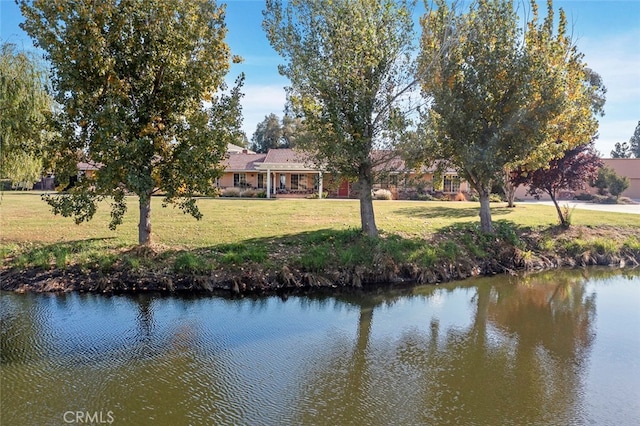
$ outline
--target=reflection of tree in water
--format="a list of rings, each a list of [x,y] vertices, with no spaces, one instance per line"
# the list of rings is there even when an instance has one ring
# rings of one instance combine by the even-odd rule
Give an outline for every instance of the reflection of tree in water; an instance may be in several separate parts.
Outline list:
[[[393,421],[426,424],[505,424],[570,424],[580,418],[583,368],[593,337],[592,325],[595,314],[595,296],[587,294],[584,281],[580,275],[561,274],[556,271],[551,277],[534,278],[521,284],[507,283],[508,279],[478,280],[472,300],[475,310],[472,323],[464,327],[453,326],[443,331],[438,317],[427,317],[428,326],[417,330],[406,330],[386,341],[371,338],[373,313],[380,304],[380,300],[360,299],[360,314],[356,339],[350,352],[335,350],[310,370],[303,389],[313,390],[300,397],[299,423],[384,424]]]
[[[160,296],[141,294],[130,297],[137,307],[135,338],[130,343],[129,362],[110,374],[118,380],[111,380],[105,384],[105,394],[118,396],[112,407],[120,424],[145,424],[156,421],[160,424],[236,424],[241,418],[240,404],[244,401],[237,401],[233,390],[237,387],[238,367],[225,348],[225,341],[217,342],[210,336],[199,318],[191,318],[188,314],[191,309],[198,309],[197,304],[206,303],[208,299],[188,298],[163,299],[163,303],[157,303]],[[162,311],[170,305],[185,316]],[[164,316],[169,316],[172,320],[166,324]]]

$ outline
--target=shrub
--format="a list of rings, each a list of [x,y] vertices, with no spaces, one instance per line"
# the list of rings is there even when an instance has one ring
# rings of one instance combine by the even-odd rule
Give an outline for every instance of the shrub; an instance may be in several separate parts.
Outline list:
[[[455,197],[455,201],[466,201],[466,196],[462,192],[458,192]]]
[[[258,192],[256,190],[252,189],[249,189],[245,190],[240,193],[240,197],[249,198],[251,198],[256,197]]]
[[[489,197],[491,203],[492,202],[501,202],[505,201],[503,197],[499,194],[493,193],[491,193]]]
[[[375,191],[374,191],[373,195],[374,199],[379,200],[391,200],[393,199],[392,194],[389,190],[383,189],[379,189]]]
[[[597,178],[592,185],[597,188],[600,195],[605,195],[610,194],[617,199],[629,186],[630,182],[628,177],[617,175],[614,170],[608,167],[602,167],[599,171]]]
[[[582,201],[591,201],[595,198],[594,197],[593,195],[589,193],[584,192],[579,194],[578,194],[573,197],[577,200]]]
[[[221,195],[223,197],[240,197],[241,191],[239,188],[234,187],[230,187],[222,190]]]

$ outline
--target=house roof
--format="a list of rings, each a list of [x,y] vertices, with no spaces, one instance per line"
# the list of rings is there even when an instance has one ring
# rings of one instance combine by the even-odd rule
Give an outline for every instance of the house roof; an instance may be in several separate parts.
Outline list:
[[[258,168],[262,170],[271,169],[303,170],[316,171],[318,169],[308,166],[309,161],[303,152],[292,149],[270,149],[267,154],[262,164],[258,165]]]
[[[287,164],[293,163],[297,164],[305,162],[305,158],[304,153],[291,149],[270,149],[267,154],[264,163],[273,164]]]
[[[260,163],[262,163],[267,155],[268,154],[259,154],[239,153],[235,154],[231,153],[224,162],[225,169],[229,171],[254,171]]]
[[[94,171],[99,170],[102,166],[102,164],[96,163],[89,161],[91,162],[78,162],[77,165],[77,169],[81,171]]]
[[[227,152],[230,153],[242,153],[246,151],[246,153],[251,154],[255,154],[255,152],[248,149],[234,144],[228,143],[227,146]]]
[[[226,171],[254,171],[259,170],[264,171],[268,170],[309,171],[316,172],[320,170],[310,164],[310,160],[304,152],[292,149],[270,149],[267,154],[260,154],[240,152],[236,153],[229,153],[224,164]],[[374,170],[378,173],[432,173],[436,170],[437,163],[430,166],[421,166],[418,171],[409,168],[405,161],[397,155],[389,155],[389,151],[374,151],[372,154],[375,163]],[[455,173],[455,169],[447,167],[443,172],[445,174],[451,174]]]

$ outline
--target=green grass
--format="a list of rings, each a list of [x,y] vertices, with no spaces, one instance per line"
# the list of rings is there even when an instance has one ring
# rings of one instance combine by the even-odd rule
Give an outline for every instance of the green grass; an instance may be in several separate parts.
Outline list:
[[[73,265],[107,271],[111,268],[124,267],[133,270],[167,268],[184,273],[206,273],[219,267],[237,267],[251,262],[275,268],[291,263],[304,270],[317,271],[332,265],[347,267],[375,264],[382,255],[399,262],[411,262],[428,267],[441,260],[452,260],[466,256],[486,258],[493,254],[496,238],[523,250],[527,249],[517,234],[522,230],[549,230],[557,225],[556,211],[552,206],[521,204],[513,209],[506,208],[503,203],[492,204],[492,213],[497,234],[488,237],[479,232],[478,203],[458,202],[374,201],[376,221],[383,238],[373,240],[360,234],[359,204],[357,200],[278,200],[200,199],[198,203],[204,218],[198,221],[173,207],[161,208],[162,198],[152,199],[152,224],[154,251],[151,256],[137,250],[137,197],[127,197],[128,209],[123,224],[115,232],[108,229],[110,219],[108,202],[102,203],[93,221],[76,225],[72,219],[53,215],[38,194],[5,192],[0,202],[0,254],[15,267],[64,268]],[[603,223],[612,228],[629,229],[640,235],[640,221],[637,215],[575,210],[571,224],[584,229],[600,229]],[[623,243],[611,242],[605,236],[595,241],[578,238],[559,243],[554,236],[542,235],[538,247],[578,254],[588,249],[607,254],[619,249]],[[623,244],[630,250],[638,250],[638,239],[629,239]],[[435,242],[424,244],[435,237]]]

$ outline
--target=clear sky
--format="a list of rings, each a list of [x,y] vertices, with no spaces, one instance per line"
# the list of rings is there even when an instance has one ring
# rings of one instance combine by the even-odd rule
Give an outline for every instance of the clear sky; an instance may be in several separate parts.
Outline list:
[[[615,143],[628,141],[640,119],[640,0],[554,0],[554,9],[563,8],[567,14],[573,38],[588,65],[601,75],[607,88],[605,116],[599,119],[599,135],[596,146],[604,157],[608,157]],[[261,26],[264,1],[250,0],[227,0],[226,22],[229,30],[227,40],[233,53],[244,57],[244,63],[233,66],[228,78],[230,84],[241,71],[246,74],[243,103],[244,130],[250,140],[258,124],[270,112],[282,117],[286,99],[284,89],[288,84],[288,80],[278,74],[277,67],[282,61],[269,44]],[[18,27],[23,19],[14,0],[0,0],[0,40],[18,44],[26,49],[32,49],[31,39]],[[528,8],[528,2],[519,1],[520,9]],[[545,1],[541,1],[541,15],[546,11]]]

